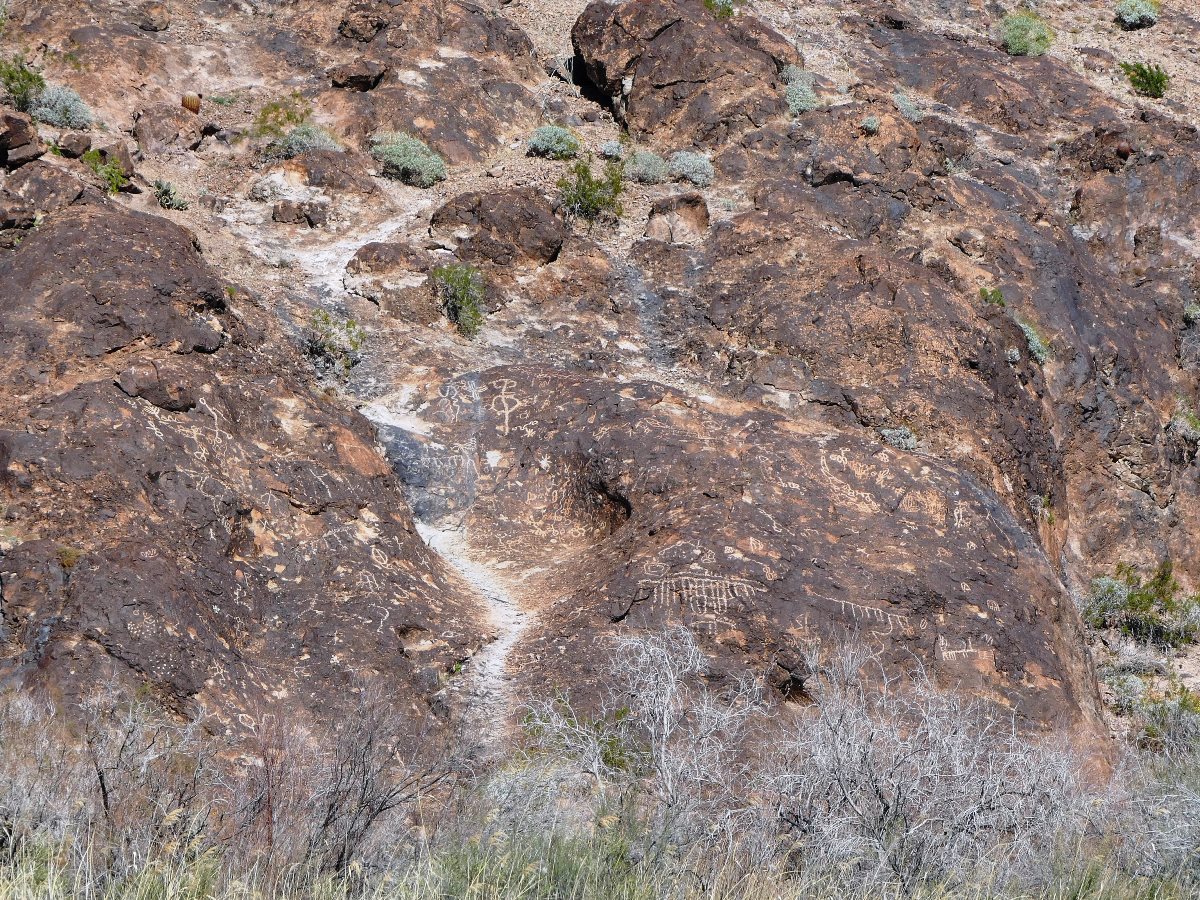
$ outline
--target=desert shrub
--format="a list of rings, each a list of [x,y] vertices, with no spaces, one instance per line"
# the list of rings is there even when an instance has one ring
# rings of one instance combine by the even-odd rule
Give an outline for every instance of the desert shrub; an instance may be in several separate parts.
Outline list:
[[[477,268],[463,264],[448,264],[434,268],[431,279],[446,316],[465,337],[471,338],[478,334],[484,322],[485,310],[484,304],[486,284],[483,275]]]
[[[860,123],[860,127],[867,135],[875,135],[879,133],[881,123],[877,116],[871,115],[864,118]]]
[[[561,178],[557,183],[563,207],[568,218],[581,218],[592,224],[604,214],[618,217],[624,213],[619,198],[624,189],[623,178],[623,168],[620,163],[607,162],[601,177],[595,176],[587,162],[579,161],[572,167],[570,177]]]
[[[1121,62],[1120,67],[1127,77],[1134,91],[1142,95],[1157,99],[1164,96],[1171,80],[1165,70],[1156,64],[1132,63]]]
[[[342,377],[348,376],[352,368],[361,361],[360,352],[366,342],[366,333],[352,318],[337,318],[324,309],[316,309],[311,315],[305,336],[306,349],[318,370]]]
[[[154,184],[154,193],[161,208],[180,211],[187,210],[189,206],[188,202],[182,199],[173,184],[157,179]]]
[[[1160,3],[1156,0],[1119,0],[1116,6],[1115,15],[1115,20],[1123,29],[1134,30],[1149,27],[1157,23],[1160,13]]]
[[[660,155],[647,151],[634,151],[627,160],[624,167],[624,175],[634,181],[645,184],[659,184],[667,178],[667,165]]]
[[[733,16],[737,8],[745,0],[704,0],[705,7],[715,16],[720,19],[724,19]]]
[[[1003,19],[1001,26],[1002,38],[1005,48],[1010,55],[1035,57],[1044,54],[1052,44],[1055,36],[1052,28],[1032,11],[1019,11],[1010,14]]]
[[[1189,444],[1194,445],[1200,444],[1200,418],[1185,401],[1179,400],[1176,409],[1168,426],[1168,431],[1172,434],[1177,436]]]
[[[384,175],[414,186],[427,188],[447,177],[445,161],[422,141],[405,133],[393,132],[383,132],[372,138],[371,152],[375,159],[382,164]]]
[[[1172,680],[1165,691],[1158,695],[1143,699],[1137,707],[1141,720],[1141,726],[1136,738],[1138,745],[1153,752],[1179,753],[1200,749],[1200,696],[1176,680]]]
[[[1039,365],[1043,365],[1050,356],[1050,348],[1039,333],[1034,325],[1019,318],[1014,319],[1025,337],[1029,354]]]
[[[50,85],[43,89],[29,107],[30,114],[38,120],[57,127],[80,129],[89,127],[93,120],[92,111],[85,101],[71,88],[59,85]]]
[[[1194,303],[1189,303],[1185,305],[1183,312],[1183,322],[1186,327],[1190,327],[1200,323],[1200,304]]]
[[[105,161],[104,155],[98,150],[92,149],[83,154],[81,161],[101,179],[107,192],[115,195],[130,184],[129,178],[125,175],[120,163],[115,160]]]
[[[917,446],[916,437],[908,427],[904,426],[897,428],[880,428],[880,436],[887,443],[897,449],[908,451],[914,451]]]
[[[1178,646],[1195,641],[1200,634],[1200,596],[1182,594],[1182,587],[1173,575],[1173,566],[1171,560],[1162,560],[1146,580],[1131,564],[1118,564],[1114,577],[1104,576],[1094,579],[1083,608],[1084,620],[1096,629],[1115,629],[1141,642],[1163,646]]]
[[[535,130],[528,143],[528,155],[543,157],[559,160],[571,159],[577,156],[582,148],[579,139],[569,130],[560,126],[552,125],[543,125]]]
[[[340,145],[327,130],[319,126],[306,122],[292,128],[282,137],[268,146],[266,154],[280,158],[289,159],[317,150],[341,150]]]
[[[1147,693],[1147,687],[1143,679],[1131,674],[1113,674],[1102,678],[1112,693],[1110,705],[1115,712],[1122,715],[1128,715],[1138,710]]]
[[[980,286],[979,291],[979,296],[982,301],[989,305],[993,305],[1001,307],[1005,307],[1006,303],[1001,290],[997,287]]]
[[[45,89],[46,83],[42,75],[27,63],[23,56],[18,55],[7,61],[0,60],[0,83],[8,99],[19,111],[28,112],[40,93]]]
[[[313,111],[303,96],[297,91],[287,96],[268,101],[257,112],[253,120],[252,133],[257,137],[283,138],[289,130],[306,122]]]
[[[673,179],[686,181],[698,187],[706,187],[711,185],[715,174],[713,165],[707,155],[698,152],[684,151],[679,151],[672,154],[669,164],[670,175]]]
[[[821,103],[815,92],[814,85],[814,78],[812,74],[791,65],[784,72],[782,76],[785,83],[784,98],[793,117],[820,107]]]
[[[625,155],[625,149],[620,141],[613,140],[604,142],[600,148],[600,155],[606,159],[613,160],[622,160]]]
[[[894,106],[904,119],[915,124],[921,122],[924,117],[924,113],[909,96],[901,92],[895,92],[892,97]]]

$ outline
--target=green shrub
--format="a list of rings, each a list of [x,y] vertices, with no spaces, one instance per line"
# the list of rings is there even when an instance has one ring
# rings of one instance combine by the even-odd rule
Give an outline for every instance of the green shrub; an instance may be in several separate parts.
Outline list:
[[[1194,303],[1189,303],[1184,306],[1183,317],[1184,325],[1188,327],[1193,326],[1200,322],[1200,304]]]
[[[1185,401],[1180,400],[1168,426],[1168,430],[1182,438],[1186,442],[1193,445],[1200,444],[1200,418]]]
[[[46,83],[40,72],[28,65],[23,56],[17,56],[8,62],[0,61],[0,84],[9,100],[19,111],[28,112],[38,96],[46,87]]]
[[[581,218],[592,224],[603,215],[608,214],[618,217],[624,212],[618,198],[623,192],[623,169],[620,163],[608,162],[601,177],[595,177],[588,162],[580,161],[573,166],[570,177],[565,177],[556,182],[567,218]]]
[[[348,376],[350,371],[360,360],[360,352],[366,341],[365,331],[351,318],[342,319],[335,317],[323,309],[317,309],[312,313],[306,335],[306,348],[319,370],[332,372],[342,377]]]
[[[657,154],[647,151],[635,151],[629,158],[624,167],[624,174],[633,181],[645,184],[660,184],[667,176],[667,166],[662,157]]]
[[[289,130],[286,135],[270,144],[267,149],[267,154],[278,158],[289,159],[317,150],[341,150],[340,145],[327,130],[311,123],[302,123]]]
[[[1005,307],[1006,303],[1001,290],[997,287],[991,287],[981,286],[979,289],[979,296],[981,300],[990,305]]]
[[[915,124],[921,122],[924,117],[924,113],[908,95],[898,91],[893,94],[893,102],[897,110],[903,118]]]
[[[713,165],[705,154],[687,151],[678,151],[671,156],[669,170],[672,178],[676,180],[684,180],[698,187],[706,187],[711,185],[715,174]]]
[[[59,85],[51,85],[43,89],[30,105],[29,112],[36,119],[47,124],[62,128],[84,129],[90,126],[93,119],[92,111],[86,102],[71,88]]]
[[[189,204],[179,196],[175,187],[171,183],[160,180],[156,180],[154,184],[154,193],[161,208],[180,211],[189,209]]]
[[[528,155],[563,160],[575,158],[582,148],[579,139],[568,129],[554,125],[543,125],[535,130],[528,143]]]
[[[1121,0],[1117,4],[1115,12],[1115,20],[1124,30],[1135,30],[1152,26],[1157,23],[1160,12],[1160,3],[1156,0]]]
[[[108,193],[116,194],[129,185],[130,181],[117,161],[113,160],[105,161],[104,155],[98,150],[93,149],[82,155],[81,161],[93,171],[102,181]]]
[[[294,92],[286,97],[270,101],[262,106],[256,114],[253,121],[252,134],[257,137],[271,137],[277,139],[282,138],[291,129],[306,122],[312,114],[311,108],[300,92]]]
[[[432,273],[432,283],[448,319],[457,326],[459,332],[465,337],[472,338],[482,329],[485,313],[484,304],[486,284],[482,273],[474,267],[462,264],[449,264],[435,268]]]
[[[725,19],[733,16],[736,9],[744,0],[704,0],[705,7],[715,16],[720,19]]]
[[[383,165],[383,174],[387,177],[397,179],[406,184],[426,188],[446,178],[447,172],[444,160],[421,140],[405,133],[393,132],[383,132],[372,138],[371,152],[375,159]]]
[[[1127,77],[1135,92],[1142,95],[1157,99],[1163,97],[1169,85],[1170,79],[1165,70],[1156,64],[1132,63],[1121,62],[1120,67]]]
[[[1114,628],[1141,642],[1173,647],[1195,642],[1200,632],[1200,598],[1195,595],[1181,595],[1181,586],[1173,576],[1173,565],[1169,559],[1158,564],[1149,578],[1144,580],[1133,566],[1123,563],[1118,565],[1114,577],[1103,576],[1093,580],[1083,611],[1084,620],[1095,629]]]
[[[1147,694],[1147,687],[1145,682],[1142,678],[1129,674],[1116,674],[1103,679],[1111,692],[1110,707],[1117,713],[1121,715],[1130,715],[1138,710]]]
[[[1003,44],[1010,55],[1035,57],[1044,54],[1053,42],[1055,35],[1053,29],[1036,14],[1029,11],[1019,11],[1006,16],[1001,25]]]
[[[867,135],[877,135],[880,129],[880,121],[878,117],[871,115],[864,118],[860,123],[860,127]]]

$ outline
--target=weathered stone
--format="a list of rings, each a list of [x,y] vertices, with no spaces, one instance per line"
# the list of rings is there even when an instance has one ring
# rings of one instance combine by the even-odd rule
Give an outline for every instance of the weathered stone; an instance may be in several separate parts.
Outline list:
[[[691,193],[661,198],[652,205],[645,233],[645,237],[657,240],[679,243],[691,243],[701,239],[709,227],[709,211],[703,196],[697,193]]]
[[[45,149],[30,118],[24,114],[5,110],[0,112],[0,164],[10,170],[15,169],[44,155]]]
[[[797,51],[781,36],[752,17],[715,18],[701,0],[635,0],[618,6],[597,0],[586,8],[571,32],[578,64],[575,72],[586,88],[604,99],[635,136],[661,135],[701,146],[717,146],[749,128],[760,126],[786,111],[779,74],[785,66],[799,62]]]
[[[199,146],[203,138],[203,126],[198,118],[178,104],[166,102],[154,105],[139,112],[135,127],[135,135],[143,152],[149,154],[160,154],[174,151],[178,152],[194,150]]]
[[[329,204],[326,202],[281,200],[274,205],[272,213],[273,221],[285,224],[302,224],[311,227],[318,227],[327,224]]]
[[[75,159],[82,156],[91,149],[92,143],[91,135],[85,132],[68,132],[59,137],[57,147],[65,158]]]
[[[473,192],[457,196],[434,213],[431,222],[431,234],[442,235],[457,245],[459,255],[466,259],[483,260],[504,268],[520,263],[546,264],[557,258],[567,233],[564,223],[544,197],[531,187],[509,191],[487,193]]]
[[[389,69],[383,64],[375,61],[359,58],[352,62],[340,65],[330,69],[328,73],[334,87],[357,91],[370,91],[376,87]]]
[[[151,32],[161,32],[166,30],[170,27],[171,21],[170,11],[166,4],[161,2],[150,2],[143,5],[139,11],[137,21],[138,27],[144,31]]]

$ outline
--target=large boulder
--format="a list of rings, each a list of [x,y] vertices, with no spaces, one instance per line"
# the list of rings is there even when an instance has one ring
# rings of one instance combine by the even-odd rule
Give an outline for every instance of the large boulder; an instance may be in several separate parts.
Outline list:
[[[596,0],[585,9],[571,32],[577,64],[576,77],[584,87],[606,103],[636,138],[654,136],[686,145],[717,146],[750,128],[760,126],[787,110],[780,76],[785,66],[799,62],[799,53],[781,36],[752,16],[717,18],[701,0],[636,0],[618,5]]]

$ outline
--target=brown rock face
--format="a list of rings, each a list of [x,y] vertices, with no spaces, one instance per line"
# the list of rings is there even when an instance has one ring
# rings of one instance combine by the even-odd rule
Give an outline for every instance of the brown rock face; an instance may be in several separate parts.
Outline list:
[[[472,192],[455,197],[433,214],[430,227],[433,235],[443,234],[457,243],[458,256],[468,260],[485,261],[503,269],[516,265],[545,265],[557,258],[567,234],[566,226],[545,198],[533,188],[513,191],[484,193]]]
[[[14,169],[43,155],[45,150],[30,119],[27,115],[13,111],[0,109],[0,164],[10,170]]]
[[[364,420],[306,388],[301,367],[282,341],[267,348],[259,312],[204,264],[189,233],[166,221],[90,200],[60,211],[0,260],[0,369],[12,389],[0,410],[0,491],[14,545],[0,563],[0,638],[4,643],[2,676],[9,681],[41,680],[69,696],[110,675],[151,685],[173,707],[204,706],[248,727],[265,702],[319,709],[327,686],[374,671],[402,690],[397,706],[419,719],[441,673],[480,639],[477,629],[456,604],[439,567],[414,533],[405,501]]]
[[[645,237],[657,240],[678,243],[692,243],[701,239],[709,227],[710,219],[707,204],[701,194],[693,194],[675,195],[655,201],[651,208],[645,233]]]
[[[201,120],[177,103],[161,103],[142,110],[138,115],[135,128],[135,135],[143,152],[149,154],[160,154],[168,152],[195,150],[203,138],[203,129]]]
[[[334,67],[329,72],[330,79],[334,87],[358,91],[368,91],[375,88],[388,70],[386,66],[373,60],[359,59],[352,62]]]
[[[778,76],[784,67],[800,59],[788,41],[752,17],[716,18],[700,0],[642,0],[616,5],[597,0],[586,8],[571,32],[582,84],[604,99],[634,136],[644,138],[652,135],[677,143],[716,146],[750,127],[760,126],[786,109]]]

